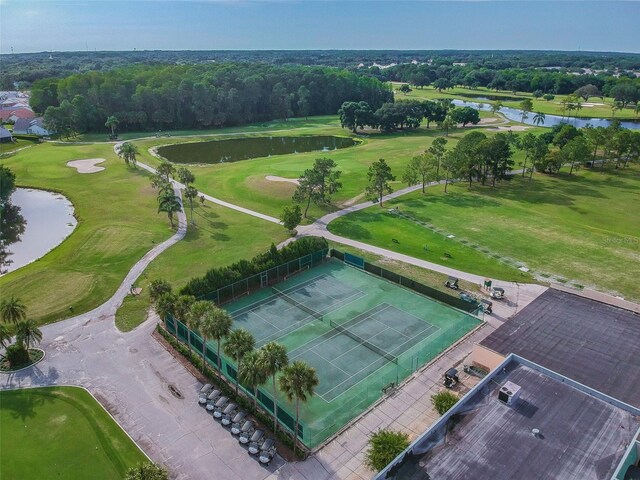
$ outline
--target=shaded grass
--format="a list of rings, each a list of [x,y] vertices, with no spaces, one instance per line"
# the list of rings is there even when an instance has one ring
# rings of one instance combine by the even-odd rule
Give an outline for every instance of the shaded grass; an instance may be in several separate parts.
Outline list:
[[[148,459],[89,393],[77,387],[50,387],[0,392],[0,423],[2,427],[0,431],[0,472],[5,480],[34,478],[95,479],[112,479],[123,478],[127,469]]]
[[[26,304],[29,317],[43,324],[85,312],[101,304],[111,296],[134,263],[156,244],[172,235],[166,216],[157,213],[156,193],[149,185],[148,175],[142,171],[128,168],[113,154],[111,145],[66,145],[49,143],[35,146],[2,161],[15,172],[18,185],[60,191],[73,203],[78,225],[72,234],[56,248],[40,259],[0,278],[0,286],[3,296],[16,295]],[[93,174],[81,174],[65,165],[68,160],[104,157],[106,170]]]
[[[460,253],[457,269],[489,275],[489,271],[481,269],[477,260],[484,250],[520,260],[534,270],[576,281],[582,285],[593,286],[638,299],[636,273],[640,267],[640,212],[628,207],[637,203],[640,196],[640,170],[637,166],[626,170],[604,173],[584,170],[570,177],[565,173],[557,176],[536,175],[532,183],[519,177],[496,188],[458,184],[450,188],[450,193],[444,195],[442,187],[429,188],[426,195],[415,193],[387,203],[387,208],[397,207],[401,210],[479,246],[478,251],[466,246],[473,254]],[[333,232],[372,243],[407,254],[419,254],[429,232],[408,221],[374,207],[337,219],[329,228]],[[424,253],[420,258],[452,266],[453,262],[427,258]],[[390,242],[389,235],[394,235],[400,239],[399,245]]]

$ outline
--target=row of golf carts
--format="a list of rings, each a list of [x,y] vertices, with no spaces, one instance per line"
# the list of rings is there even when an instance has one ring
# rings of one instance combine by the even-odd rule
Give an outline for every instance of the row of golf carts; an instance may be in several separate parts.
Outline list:
[[[198,400],[201,405],[204,405],[207,411],[212,413],[214,418],[220,421],[223,426],[229,428],[231,432],[234,436],[238,436],[239,443],[243,445],[247,445],[249,454],[253,455],[257,455],[260,463],[268,466],[272,460],[276,453],[276,445],[274,440],[266,436],[264,431],[256,428],[255,422],[251,420],[246,412],[240,409],[238,405],[222,394],[220,390],[215,389],[211,384],[205,384],[200,391]]]

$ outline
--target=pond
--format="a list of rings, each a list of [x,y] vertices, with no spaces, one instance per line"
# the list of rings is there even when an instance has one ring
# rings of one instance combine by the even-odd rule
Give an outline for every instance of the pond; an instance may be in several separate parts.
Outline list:
[[[357,141],[349,137],[327,136],[287,136],[277,137],[268,136],[264,137],[255,137],[176,144],[159,147],[156,152],[169,161],[176,163],[186,163],[190,164],[199,163],[211,164],[233,162],[256,158],[315,151],[326,152],[349,147],[356,145]]]
[[[563,123],[567,123],[579,128],[583,128],[588,124],[596,127],[601,126],[606,127],[611,124],[611,120],[602,118],[586,118],[564,117],[548,114],[546,114],[544,123],[539,126],[550,127]],[[522,118],[522,110],[510,107],[503,107],[498,111],[511,121],[521,122]],[[480,110],[491,111],[491,105],[474,102],[459,100],[452,100],[455,106],[469,106]],[[635,130],[640,129],[640,122],[630,121],[620,121],[621,126],[625,128]],[[533,117],[535,113],[531,112],[523,123],[530,125],[536,125],[533,121]]]
[[[4,217],[2,225],[1,246],[4,251],[0,258],[0,270],[3,274],[13,271],[38,259],[61,243],[77,226],[73,206],[67,198],[60,194],[41,190],[18,188],[11,196],[8,210],[11,214]]]

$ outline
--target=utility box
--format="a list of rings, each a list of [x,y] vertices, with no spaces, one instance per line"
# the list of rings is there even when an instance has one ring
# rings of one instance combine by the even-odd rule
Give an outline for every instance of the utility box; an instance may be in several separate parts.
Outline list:
[[[510,406],[515,404],[521,393],[521,388],[520,386],[509,381],[507,381],[500,389],[498,393],[498,399],[504,403]]]

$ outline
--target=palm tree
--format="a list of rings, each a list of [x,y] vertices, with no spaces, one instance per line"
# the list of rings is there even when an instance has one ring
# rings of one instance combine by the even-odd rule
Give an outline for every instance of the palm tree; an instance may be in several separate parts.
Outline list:
[[[158,213],[162,212],[166,212],[170,221],[172,229],[174,227],[174,213],[182,211],[182,206],[179,197],[177,197],[171,189],[163,189],[158,196]]]
[[[190,306],[183,321],[185,321],[188,327],[187,336],[187,341],[190,352],[191,350],[191,345],[190,334],[191,330],[199,331],[202,336],[201,327],[207,317],[211,316],[211,310],[213,306],[211,302],[204,300],[200,301],[194,301]],[[206,340],[203,336],[203,372],[206,361],[205,356],[206,352]]]
[[[277,399],[276,374],[288,364],[288,357],[286,349],[284,346],[275,342],[270,342],[261,347],[260,351],[262,368],[267,376],[271,376],[273,385],[273,396],[274,408],[273,412],[274,418],[274,432],[277,432]]]
[[[283,369],[283,373],[279,380],[281,390],[285,393],[289,401],[296,401],[296,425],[294,435],[294,455],[295,455],[298,439],[299,417],[299,410],[300,402],[306,402],[310,397],[314,395],[314,389],[320,383],[315,369],[311,367],[304,361],[297,360]]]
[[[224,310],[212,304],[212,308],[209,315],[204,323],[200,325],[200,332],[204,339],[209,338],[216,340],[217,344],[217,358],[218,376],[221,377],[221,361],[220,350],[222,338],[228,336],[230,332],[232,324],[232,318],[230,314]]]
[[[254,349],[255,345],[255,340],[251,333],[248,330],[240,328],[230,332],[224,345],[223,349],[225,354],[232,358],[236,363],[238,370],[242,359],[246,354]],[[236,394],[238,394],[239,373],[236,376]]]
[[[184,192],[184,196],[188,199],[190,204],[191,220],[191,224],[195,226],[195,223],[193,219],[193,201],[198,195],[198,191],[195,187],[191,186],[187,186]]]
[[[503,105],[501,102],[497,101],[493,103],[492,103],[490,108],[492,113],[494,114],[494,115],[498,113],[499,111],[503,106]]]
[[[184,167],[182,167],[178,169],[177,173],[180,180],[185,186],[189,186],[191,184],[195,182],[195,176],[191,171]]]
[[[154,307],[157,314],[158,314],[162,321],[166,322],[169,317],[173,317],[174,321],[174,327],[177,335],[177,326],[176,322],[175,313],[176,296],[171,292],[165,292],[160,295],[155,302]]]
[[[135,168],[137,161],[136,156],[139,152],[136,146],[128,142],[126,142],[121,145],[118,153],[120,157],[124,159],[125,163],[128,165],[132,164]]]
[[[0,347],[5,347],[9,344],[12,337],[12,336],[7,327],[2,324],[0,324]]]
[[[16,340],[19,345],[24,345],[27,349],[40,343],[42,339],[42,333],[34,320],[28,319],[18,323],[16,330]]]
[[[534,124],[536,124],[536,126],[540,126],[540,124],[544,124],[546,117],[546,116],[544,113],[540,112],[536,112],[536,113],[532,119]]]
[[[240,381],[253,389],[254,403],[254,407],[257,411],[257,390],[258,386],[266,382],[269,376],[262,367],[261,350],[254,350],[246,353],[240,362],[238,370],[238,376]]]
[[[117,117],[112,115],[108,117],[105,123],[105,126],[111,129],[111,134],[112,138],[115,137],[115,129],[119,123],[119,121]]]
[[[27,309],[21,300],[13,296],[0,302],[0,318],[3,322],[16,324],[20,321],[26,319],[26,313]]]

